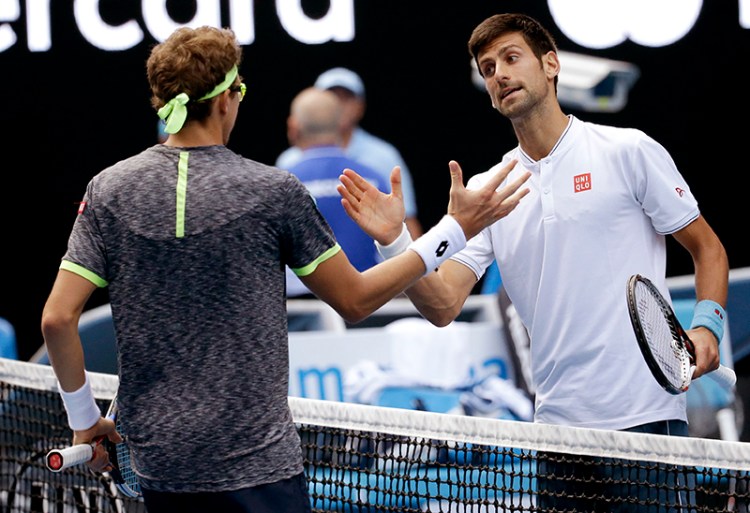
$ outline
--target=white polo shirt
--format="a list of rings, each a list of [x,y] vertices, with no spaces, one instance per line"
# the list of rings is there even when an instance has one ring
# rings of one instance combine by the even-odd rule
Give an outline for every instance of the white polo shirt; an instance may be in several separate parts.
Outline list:
[[[650,278],[666,296],[666,235],[685,227],[699,216],[698,204],[665,148],[639,130],[610,127],[580,121],[571,115],[569,125],[548,157],[534,162],[518,147],[506,154],[501,163],[469,180],[468,188],[477,188],[513,158],[519,160],[508,181],[528,169],[533,174],[527,183],[531,190],[512,213],[478,234],[454,259],[470,267],[479,278],[495,258],[508,294],[530,334],[532,371],[536,395],[536,422],[608,429],[623,429],[648,422],[672,419],[687,420],[685,395],[673,396],[662,389],[654,379],[640,353],[629,319],[626,301],[626,284],[629,276],[638,273]]]

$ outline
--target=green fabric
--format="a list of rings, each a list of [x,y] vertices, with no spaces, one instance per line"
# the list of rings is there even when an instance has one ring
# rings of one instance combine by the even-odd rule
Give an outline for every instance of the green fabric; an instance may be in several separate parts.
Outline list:
[[[98,287],[101,288],[108,286],[108,282],[94,273],[79,265],[63,259],[59,268],[65,270],[72,272],[88,280]]]
[[[180,152],[178,166],[178,178],[176,190],[176,238],[182,238],[185,234],[185,216],[186,202],[187,186],[188,168],[189,152],[185,151]]]
[[[306,276],[310,274],[315,271],[319,264],[327,260],[332,256],[337,253],[341,250],[340,244],[334,244],[336,245],[326,251],[311,263],[301,268],[296,268],[291,270],[298,276]]]
[[[182,128],[187,117],[187,104],[190,100],[189,96],[185,93],[180,93],[158,110],[157,114],[162,120],[166,120],[165,132],[169,134],[177,133]],[[229,88],[232,84],[238,75],[238,69],[235,64],[227,73],[224,80],[211,91],[196,101],[203,101],[215,97]]]

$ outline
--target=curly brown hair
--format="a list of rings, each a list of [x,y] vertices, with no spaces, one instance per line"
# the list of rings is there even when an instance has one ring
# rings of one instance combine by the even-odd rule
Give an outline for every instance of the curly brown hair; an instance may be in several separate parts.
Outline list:
[[[174,97],[181,93],[185,93],[192,99],[187,105],[189,119],[203,120],[210,112],[209,102],[199,102],[194,100],[202,97],[224,80],[227,73],[234,65],[239,66],[242,60],[243,50],[231,29],[203,26],[196,28],[181,27],[177,29],[165,41],[154,46],[146,63],[147,75],[152,94],[151,104],[157,111]]]

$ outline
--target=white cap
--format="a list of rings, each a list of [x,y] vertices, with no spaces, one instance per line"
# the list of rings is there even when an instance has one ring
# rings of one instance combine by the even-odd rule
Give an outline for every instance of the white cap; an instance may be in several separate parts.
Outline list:
[[[314,85],[318,88],[323,89],[330,89],[336,87],[340,87],[350,91],[359,97],[365,97],[365,91],[364,85],[360,77],[354,72],[346,68],[338,67],[324,72],[318,77]]]

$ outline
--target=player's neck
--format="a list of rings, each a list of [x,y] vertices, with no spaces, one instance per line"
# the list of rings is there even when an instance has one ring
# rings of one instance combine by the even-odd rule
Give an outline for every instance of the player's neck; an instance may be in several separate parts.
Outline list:
[[[513,127],[520,146],[527,155],[536,161],[548,156],[559,140],[569,123],[570,119],[557,104],[547,112],[524,117],[522,120],[513,120]]]
[[[166,146],[185,147],[192,147],[221,145],[225,144],[221,127],[211,123],[201,123],[194,121],[188,121],[182,129],[178,133],[170,135],[165,144]]]

